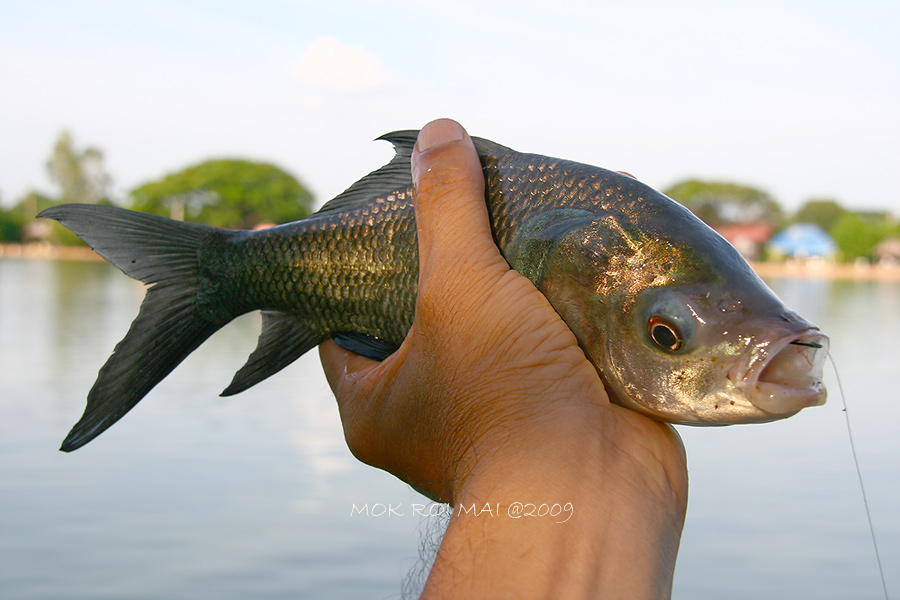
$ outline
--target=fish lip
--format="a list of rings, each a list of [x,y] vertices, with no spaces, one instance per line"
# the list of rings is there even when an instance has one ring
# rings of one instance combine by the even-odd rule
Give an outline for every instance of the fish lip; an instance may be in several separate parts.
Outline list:
[[[735,386],[743,391],[745,396],[753,406],[767,414],[789,416],[804,408],[825,404],[826,394],[822,374],[825,357],[828,351],[829,339],[818,328],[811,327],[787,333],[770,342],[756,345],[747,352],[746,358],[738,363],[728,376]],[[802,367],[786,376],[777,370],[786,367],[798,366]]]

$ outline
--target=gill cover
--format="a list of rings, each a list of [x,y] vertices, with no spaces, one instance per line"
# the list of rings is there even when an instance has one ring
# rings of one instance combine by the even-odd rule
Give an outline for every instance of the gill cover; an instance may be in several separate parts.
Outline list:
[[[523,223],[516,232],[505,250],[504,255],[511,267],[529,279],[538,287],[544,276],[549,256],[561,239],[571,231],[588,223],[596,217],[595,213],[576,209],[559,209],[541,213]]]

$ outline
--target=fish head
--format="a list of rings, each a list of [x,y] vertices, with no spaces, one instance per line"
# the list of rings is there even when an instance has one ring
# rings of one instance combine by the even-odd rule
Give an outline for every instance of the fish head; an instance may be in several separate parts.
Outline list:
[[[787,308],[730,245],[711,230],[700,230],[700,242],[693,234],[689,242],[643,227],[639,233],[630,232],[625,218],[577,216],[570,213],[562,216],[570,221],[541,256],[539,271],[530,274],[575,334],[586,355],[600,373],[612,401],[665,422],[701,425],[717,425],[771,421],[791,416],[806,407],[823,404],[827,393],[821,377],[829,340],[815,326]]]
[[[757,290],[737,296],[715,284],[702,284],[666,286],[644,289],[621,311],[607,320],[602,359],[604,378],[619,403],[659,419],[670,422],[713,425],[771,421],[791,416],[807,407],[823,404],[826,396],[822,373],[829,340],[814,326],[787,308],[773,295]]]

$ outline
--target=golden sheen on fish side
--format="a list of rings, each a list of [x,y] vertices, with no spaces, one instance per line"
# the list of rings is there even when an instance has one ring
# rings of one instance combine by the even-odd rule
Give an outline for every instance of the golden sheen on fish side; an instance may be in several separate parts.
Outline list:
[[[511,266],[535,283],[572,330],[616,402],[662,421],[703,425],[772,421],[825,401],[822,371],[828,338],[783,305],[731,245],[682,206],[627,175],[569,161],[518,152],[488,140],[473,138],[483,165],[487,202],[496,243]],[[235,394],[274,374],[329,337],[347,349],[380,361],[398,348],[413,322],[418,262],[409,162],[418,131],[399,131],[382,137],[395,145],[396,155],[390,163],[365,177],[306,219],[260,231],[230,231],[107,206],[61,205],[39,215],[60,221],[126,274],[149,285],[138,316],[103,368],[88,395],[86,411],[62,444],[65,452],[82,446],[116,422],[208,337],[240,314],[261,309],[264,323],[258,346],[222,395]]]

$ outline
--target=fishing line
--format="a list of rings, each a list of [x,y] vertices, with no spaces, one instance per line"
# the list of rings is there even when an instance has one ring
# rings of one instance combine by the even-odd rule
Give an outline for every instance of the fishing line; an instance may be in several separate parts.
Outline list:
[[[836,364],[829,351],[827,354],[836,378],[841,398],[850,444],[852,456],[855,464],[870,532],[875,553],[884,594],[885,600],[889,600],[889,596],[883,566],[871,513],[855,444],[846,399]]]

